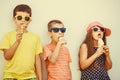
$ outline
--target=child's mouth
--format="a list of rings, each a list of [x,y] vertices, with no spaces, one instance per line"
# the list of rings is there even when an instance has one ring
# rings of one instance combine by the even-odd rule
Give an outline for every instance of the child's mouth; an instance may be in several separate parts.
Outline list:
[[[98,37],[99,38],[103,37],[102,36],[99,32]]]
[[[26,27],[28,25],[24,23],[19,24],[24,27]]]

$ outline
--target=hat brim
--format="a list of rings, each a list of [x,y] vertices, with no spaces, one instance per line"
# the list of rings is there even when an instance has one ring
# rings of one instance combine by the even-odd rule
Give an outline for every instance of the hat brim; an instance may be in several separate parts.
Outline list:
[[[100,23],[97,21],[90,23],[87,28],[86,30],[88,31],[90,29],[95,26],[98,26],[105,29],[105,36],[110,36],[111,32],[111,30],[110,29],[105,27]]]
[[[105,31],[105,35],[108,36],[112,35],[111,34],[111,30],[109,28],[105,28],[104,26]]]

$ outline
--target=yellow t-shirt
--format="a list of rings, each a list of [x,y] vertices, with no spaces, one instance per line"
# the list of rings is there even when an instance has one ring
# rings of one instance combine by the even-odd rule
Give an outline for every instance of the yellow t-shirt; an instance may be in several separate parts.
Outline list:
[[[3,74],[3,78],[12,78],[23,79],[32,78],[36,77],[35,72],[35,66],[34,68],[35,60],[35,55],[40,54],[38,53],[42,53],[42,49],[40,39],[38,36],[30,32],[26,32],[28,33],[24,33],[23,36],[23,37],[20,44],[19,45],[12,59],[11,60],[7,60],[5,66],[4,72]],[[13,31],[9,32],[4,36],[0,45],[0,50],[7,49],[8,49],[13,45],[16,40],[16,31]]]

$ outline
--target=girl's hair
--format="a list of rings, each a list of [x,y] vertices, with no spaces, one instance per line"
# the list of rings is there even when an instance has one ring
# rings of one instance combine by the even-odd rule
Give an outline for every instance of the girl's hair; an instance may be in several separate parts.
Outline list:
[[[79,51],[78,55],[79,53],[78,57],[79,55],[79,69],[80,67],[80,49],[82,45],[82,44],[86,44],[87,46],[87,48],[88,52],[87,50],[88,55],[87,58],[91,57],[94,53],[94,46],[95,48],[94,44],[93,40],[94,41],[92,34],[92,30],[90,29],[87,33],[85,38],[80,46]],[[106,45],[106,41],[105,32],[104,33],[103,38],[102,38],[104,42],[104,45]],[[80,70],[81,70],[81,69],[80,68]]]
[[[52,26],[57,23],[58,24],[64,24],[59,20],[51,20],[48,24],[48,32]]]
[[[17,16],[16,15],[16,12],[21,11],[22,12],[26,12],[30,14],[31,17],[32,15],[31,8],[27,5],[23,4],[19,4],[21,5],[18,5],[14,8],[13,13],[13,17]]]

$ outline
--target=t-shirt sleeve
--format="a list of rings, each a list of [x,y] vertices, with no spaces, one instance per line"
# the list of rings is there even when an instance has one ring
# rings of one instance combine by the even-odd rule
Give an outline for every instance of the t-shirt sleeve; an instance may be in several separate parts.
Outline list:
[[[36,54],[38,54],[42,53],[42,44],[40,38],[38,37],[36,45]]]
[[[9,49],[10,47],[9,35],[7,33],[2,39],[0,43],[0,50],[4,51],[2,50],[6,49]]]
[[[48,60],[47,59],[52,53],[52,52],[48,46],[45,46],[43,49],[44,56],[44,60]]]

